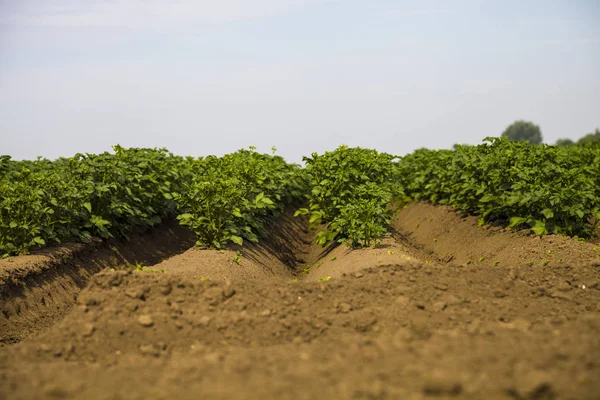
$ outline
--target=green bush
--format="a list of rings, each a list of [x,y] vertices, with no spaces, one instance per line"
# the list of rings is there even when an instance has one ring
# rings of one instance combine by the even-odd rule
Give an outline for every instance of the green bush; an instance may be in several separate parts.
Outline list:
[[[393,191],[399,192],[398,188],[394,189],[394,161],[395,156],[373,150],[340,146],[334,151],[320,155],[313,153],[311,157],[304,157],[310,192],[307,196],[308,208],[299,209],[296,214],[309,214],[311,226],[315,228],[325,223],[327,227],[319,232],[316,239],[317,243],[324,246],[333,239],[354,246],[367,246],[375,244],[387,230],[392,213],[389,208]]]
[[[480,216],[480,224],[496,221],[504,222],[514,227],[525,226],[540,235],[551,233],[588,237],[594,233],[596,219],[600,217],[600,152],[597,148],[567,147],[557,147],[542,145],[533,145],[522,142],[510,142],[504,138],[486,138],[487,143],[477,146],[457,146],[456,150],[419,150],[405,157],[398,163],[397,178],[406,195],[416,200],[427,200],[435,203],[448,204],[460,210]]]
[[[2,163],[2,174],[0,178],[0,254],[7,255],[26,253],[30,250],[45,245],[71,239],[87,241],[93,236],[108,238],[115,235],[125,237],[134,229],[143,229],[156,225],[164,218],[175,216],[177,210],[173,195],[179,191],[184,180],[189,179],[185,159],[174,156],[163,149],[126,149],[114,145],[115,154],[105,153],[98,155],[78,154],[70,158],[61,158],[55,161],[40,159],[33,161],[13,161],[4,157]]]
[[[305,191],[305,185],[298,166],[287,164],[282,157],[257,153],[251,150],[242,150],[219,158],[213,156],[197,160],[194,167],[195,174],[177,199],[181,213],[178,217],[181,224],[190,227],[198,237],[197,245],[220,248],[230,242],[242,244],[244,239],[256,242],[259,236],[264,234],[264,225],[271,218],[281,213],[286,205],[297,202]]]

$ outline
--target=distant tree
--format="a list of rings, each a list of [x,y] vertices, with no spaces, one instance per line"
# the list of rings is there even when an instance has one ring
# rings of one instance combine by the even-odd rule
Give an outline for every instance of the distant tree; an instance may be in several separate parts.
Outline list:
[[[522,120],[518,120],[506,128],[506,129],[502,134],[502,136],[507,137],[511,141],[525,141],[534,144],[542,144],[542,136],[541,132],[540,127],[530,122]]]
[[[595,129],[595,131],[584,136],[577,141],[577,145],[586,145],[592,143],[600,143],[600,131],[599,129]]]
[[[557,140],[555,145],[558,146],[572,146],[575,144],[573,140],[566,138],[562,138]]]

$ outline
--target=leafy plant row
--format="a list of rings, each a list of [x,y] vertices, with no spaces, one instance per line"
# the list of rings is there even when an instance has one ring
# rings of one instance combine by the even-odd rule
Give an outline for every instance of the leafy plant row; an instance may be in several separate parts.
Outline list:
[[[401,158],[373,150],[341,146],[333,151],[304,157],[305,168],[287,163],[279,156],[256,153],[252,148],[220,157],[186,158],[175,156],[164,149],[146,149],[114,147],[114,153],[82,154],[56,160],[15,161],[6,156],[0,156],[0,255],[20,254],[45,245],[71,239],[87,241],[92,237],[128,236],[134,230],[152,227],[166,218],[177,217],[180,223],[191,228],[197,235],[198,245],[219,248],[231,242],[241,244],[245,240],[256,241],[264,233],[267,222],[282,213],[285,207],[307,205],[295,214],[308,214],[311,227],[320,229],[315,239],[321,246],[335,240],[354,246],[372,246],[386,233],[392,214],[390,206],[394,198],[420,200],[450,205],[462,211],[480,216],[480,223],[499,222],[515,227],[527,227],[539,235],[554,233],[585,237],[592,235],[600,217],[600,146],[558,147],[512,142],[502,138],[487,138],[484,144],[477,146],[458,146],[453,150],[419,150]]]
[[[513,227],[525,227],[540,235],[553,233],[584,237],[591,236],[600,217],[600,147],[557,147],[545,145],[532,145],[522,142],[510,142],[504,138],[486,138],[485,143],[477,146],[457,146],[455,150],[430,150],[422,149],[404,157],[397,165],[397,181],[406,195],[415,200],[423,200],[450,205],[460,210],[480,216],[480,224],[495,222],[506,223]]]
[[[316,237],[317,244],[325,245],[331,241],[345,242],[351,246],[369,246],[377,243],[387,231],[392,214],[390,204],[394,193],[400,192],[394,181],[395,165],[393,161],[396,157],[386,153],[379,153],[373,150],[340,146],[336,150],[319,155],[315,153],[303,159],[306,164],[305,172],[309,183],[310,190],[307,194],[308,208],[301,208],[295,214],[310,214],[309,222],[314,229],[321,228]]]
[[[164,149],[129,149],[113,146],[114,154],[78,154],[73,157],[55,160],[15,161],[6,156],[0,157],[0,255],[21,254],[42,246],[67,240],[89,241],[93,235],[107,239],[114,236],[127,237],[134,230],[152,227],[166,218],[177,217],[182,225],[188,226],[198,235],[198,245],[219,247],[229,242],[242,243],[243,239],[256,241],[268,219],[280,212],[285,206],[301,198],[305,191],[304,179],[298,166],[288,164],[279,156],[258,154],[252,150],[243,150],[219,158],[214,156],[196,159],[175,156]]]
[[[189,160],[174,156],[163,149],[127,149],[114,145],[114,154],[78,154],[70,158],[60,158],[55,161],[40,159],[33,161],[14,161],[7,157],[0,158],[0,256],[25,253],[34,248],[68,239],[87,241],[93,236],[108,238],[116,235],[125,237],[135,229],[142,229],[156,225],[164,218],[176,215],[178,207],[170,194],[180,192],[185,181],[191,178],[188,168]]]
[[[241,245],[244,239],[256,242],[259,236],[265,233],[265,225],[269,219],[280,214],[286,206],[301,201],[305,190],[305,184],[302,171],[298,165],[287,164],[283,158],[273,155],[259,154],[251,148],[218,158],[213,156],[196,160],[192,165],[193,172],[192,179],[185,183],[183,190],[175,197],[181,214],[177,217],[182,225],[190,227],[198,237],[197,245],[219,248],[230,242]]]

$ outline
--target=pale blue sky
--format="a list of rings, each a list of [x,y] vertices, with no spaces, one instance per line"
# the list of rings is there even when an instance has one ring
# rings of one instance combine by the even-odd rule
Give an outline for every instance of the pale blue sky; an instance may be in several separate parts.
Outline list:
[[[101,152],[118,143],[124,146],[165,147],[180,155],[223,154],[251,144],[266,152],[274,144],[282,155],[295,162],[313,151],[321,152],[343,144],[373,148],[401,155],[420,147],[449,148],[454,142],[479,143],[483,137],[497,135],[515,119],[528,119],[540,125],[546,142],[552,143],[559,137],[577,138],[600,127],[600,0],[448,0],[444,1],[372,0],[156,0],[152,1],[48,0],[0,0],[0,153],[22,158],[69,156],[77,152]]]

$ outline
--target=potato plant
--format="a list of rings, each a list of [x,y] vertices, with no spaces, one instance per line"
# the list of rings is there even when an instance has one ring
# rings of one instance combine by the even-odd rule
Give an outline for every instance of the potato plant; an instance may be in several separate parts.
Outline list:
[[[214,156],[198,159],[193,167],[195,172],[191,181],[185,186],[177,200],[181,214],[177,217],[182,225],[190,227],[197,235],[199,246],[220,248],[230,242],[241,245],[245,239],[256,242],[260,236],[265,234],[265,225],[267,221],[280,214],[286,205],[299,201],[305,191],[303,178],[297,165],[287,164],[281,157],[256,153],[253,148],[226,155],[220,158]]]
[[[307,214],[312,228],[321,228],[315,239],[322,246],[335,240],[353,246],[373,246],[387,232],[391,215],[390,204],[398,201],[421,200],[450,205],[465,212],[480,216],[480,224],[492,222],[531,229],[537,235],[555,233],[583,237],[592,236],[600,218],[600,145],[551,147],[510,141],[503,138],[487,138],[484,144],[476,146],[458,146],[453,150],[418,150],[399,159],[392,155],[372,150],[342,146],[333,151],[304,157],[305,168],[286,163],[280,156],[257,153],[252,147],[221,157],[186,158],[174,156],[165,149],[154,149],[113,147],[113,153],[81,154],[52,161],[41,158],[29,161],[16,161],[7,156],[0,156],[0,255],[6,256],[26,253],[33,249],[67,240],[89,241],[92,236],[107,238],[115,236],[127,238],[132,232],[149,228],[168,218],[176,218],[195,232],[200,246],[220,248],[230,243],[242,244],[244,240],[256,241],[266,233],[266,224],[279,216],[288,206],[301,207],[295,214]]]
[[[538,236],[553,233],[585,237],[591,236],[600,217],[600,147],[557,147],[545,145],[533,145],[521,142],[510,142],[504,138],[486,138],[485,143],[477,146],[459,146],[454,150],[419,150],[402,158],[397,165],[397,180],[406,195],[415,200],[423,200],[450,205],[460,210],[480,216],[480,224],[495,222],[505,223],[513,227],[528,227]]]
[[[126,237],[133,229],[144,229],[155,225],[166,217],[172,217],[178,212],[172,194],[180,191],[183,181],[190,178],[186,160],[172,155],[163,149],[125,149],[116,145],[113,153],[93,154],[78,154],[70,158],[60,158],[54,161],[43,159],[32,161],[15,161],[3,157],[0,179],[0,255],[10,255],[26,253],[30,250],[44,245],[70,240],[88,241],[92,236],[107,238],[114,236]]]
[[[311,189],[307,194],[308,208],[300,208],[295,215],[306,214],[310,215],[309,221],[313,228],[325,224],[327,228],[320,230],[316,238],[317,243],[324,246],[331,241],[345,242],[351,246],[369,246],[377,243],[381,237],[386,232],[392,213],[389,207],[394,192],[400,193],[401,189],[394,185],[394,162],[395,156],[373,150],[340,146],[334,151],[320,155],[313,153],[311,157],[304,157],[307,178]]]

